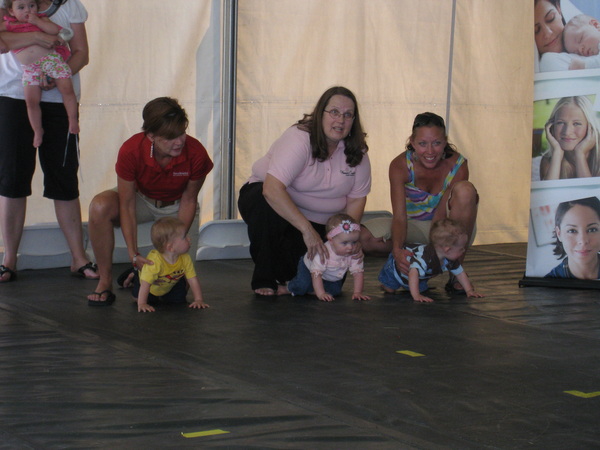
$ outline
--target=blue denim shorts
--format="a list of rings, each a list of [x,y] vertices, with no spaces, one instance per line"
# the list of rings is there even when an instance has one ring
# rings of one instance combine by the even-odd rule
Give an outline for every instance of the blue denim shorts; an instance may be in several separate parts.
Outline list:
[[[395,260],[391,252],[388,259],[382,268],[379,274],[378,279],[384,287],[394,290],[402,288],[408,290],[409,290],[408,280],[400,277],[396,268]],[[428,279],[419,279],[419,291],[422,292],[428,290]]]
[[[295,277],[287,283],[287,287],[290,293],[295,296],[305,295],[314,292],[311,273],[304,262],[304,257],[301,257],[299,261],[297,273]],[[323,280],[323,285],[326,292],[333,296],[337,296],[341,294],[344,281],[344,279],[332,281]]]

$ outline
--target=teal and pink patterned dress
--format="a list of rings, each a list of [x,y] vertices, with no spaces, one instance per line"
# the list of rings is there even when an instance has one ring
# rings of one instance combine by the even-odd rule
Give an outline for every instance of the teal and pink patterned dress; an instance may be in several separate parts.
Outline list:
[[[407,215],[409,219],[423,221],[428,220],[432,220],[436,209],[441,199],[461,166],[466,160],[463,156],[459,154],[457,161],[446,177],[442,189],[438,194],[434,195],[420,189],[415,186],[414,181],[415,177],[414,172],[414,168],[411,156],[415,152],[406,152],[407,165],[409,172],[409,179],[405,186]]]

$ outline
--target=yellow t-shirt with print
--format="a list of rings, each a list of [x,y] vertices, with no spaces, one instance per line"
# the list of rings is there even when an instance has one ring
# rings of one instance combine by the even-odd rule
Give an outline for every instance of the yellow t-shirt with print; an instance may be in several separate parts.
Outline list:
[[[156,296],[162,296],[168,293],[184,276],[188,279],[196,276],[195,269],[190,255],[187,253],[180,255],[174,264],[169,264],[157,250],[151,250],[146,259],[154,262],[154,265],[145,264],[140,273],[140,280],[150,283],[150,293]]]

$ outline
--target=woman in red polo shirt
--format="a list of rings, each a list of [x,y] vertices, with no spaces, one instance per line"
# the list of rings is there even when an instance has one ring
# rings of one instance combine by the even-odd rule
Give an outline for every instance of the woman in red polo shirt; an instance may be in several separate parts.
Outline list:
[[[176,216],[184,222],[192,241],[191,249],[194,259],[198,241],[199,218],[198,195],[207,175],[213,169],[213,164],[206,150],[198,140],[186,134],[189,122],[185,111],[174,98],[161,97],[151,101],[144,106],[142,132],[134,135],[123,144],[117,157],[116,170],[118,178],[117,189],[104,191],[93,198],[89,210],[89,233],[100,277],[96,290],[88,296],[88,305],[93,306],[108,306],[114,302],[116,296],[112,291],[112,259],[114,247],[114,227],[120,225],[133,266],[139,268],[148,261],[139,254],[137,244],[137,223],[153,222],[161,217]]]

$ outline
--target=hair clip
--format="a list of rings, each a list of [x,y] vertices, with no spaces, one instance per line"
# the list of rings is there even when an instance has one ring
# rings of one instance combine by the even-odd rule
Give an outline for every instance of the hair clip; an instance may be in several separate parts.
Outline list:
[[[352,222],[349,220],[342,220],[341,223],[332,229],[327,233],[327,238],[330,239],[342,233],[349,233],[355,231],[360,231],[360,225]]]

